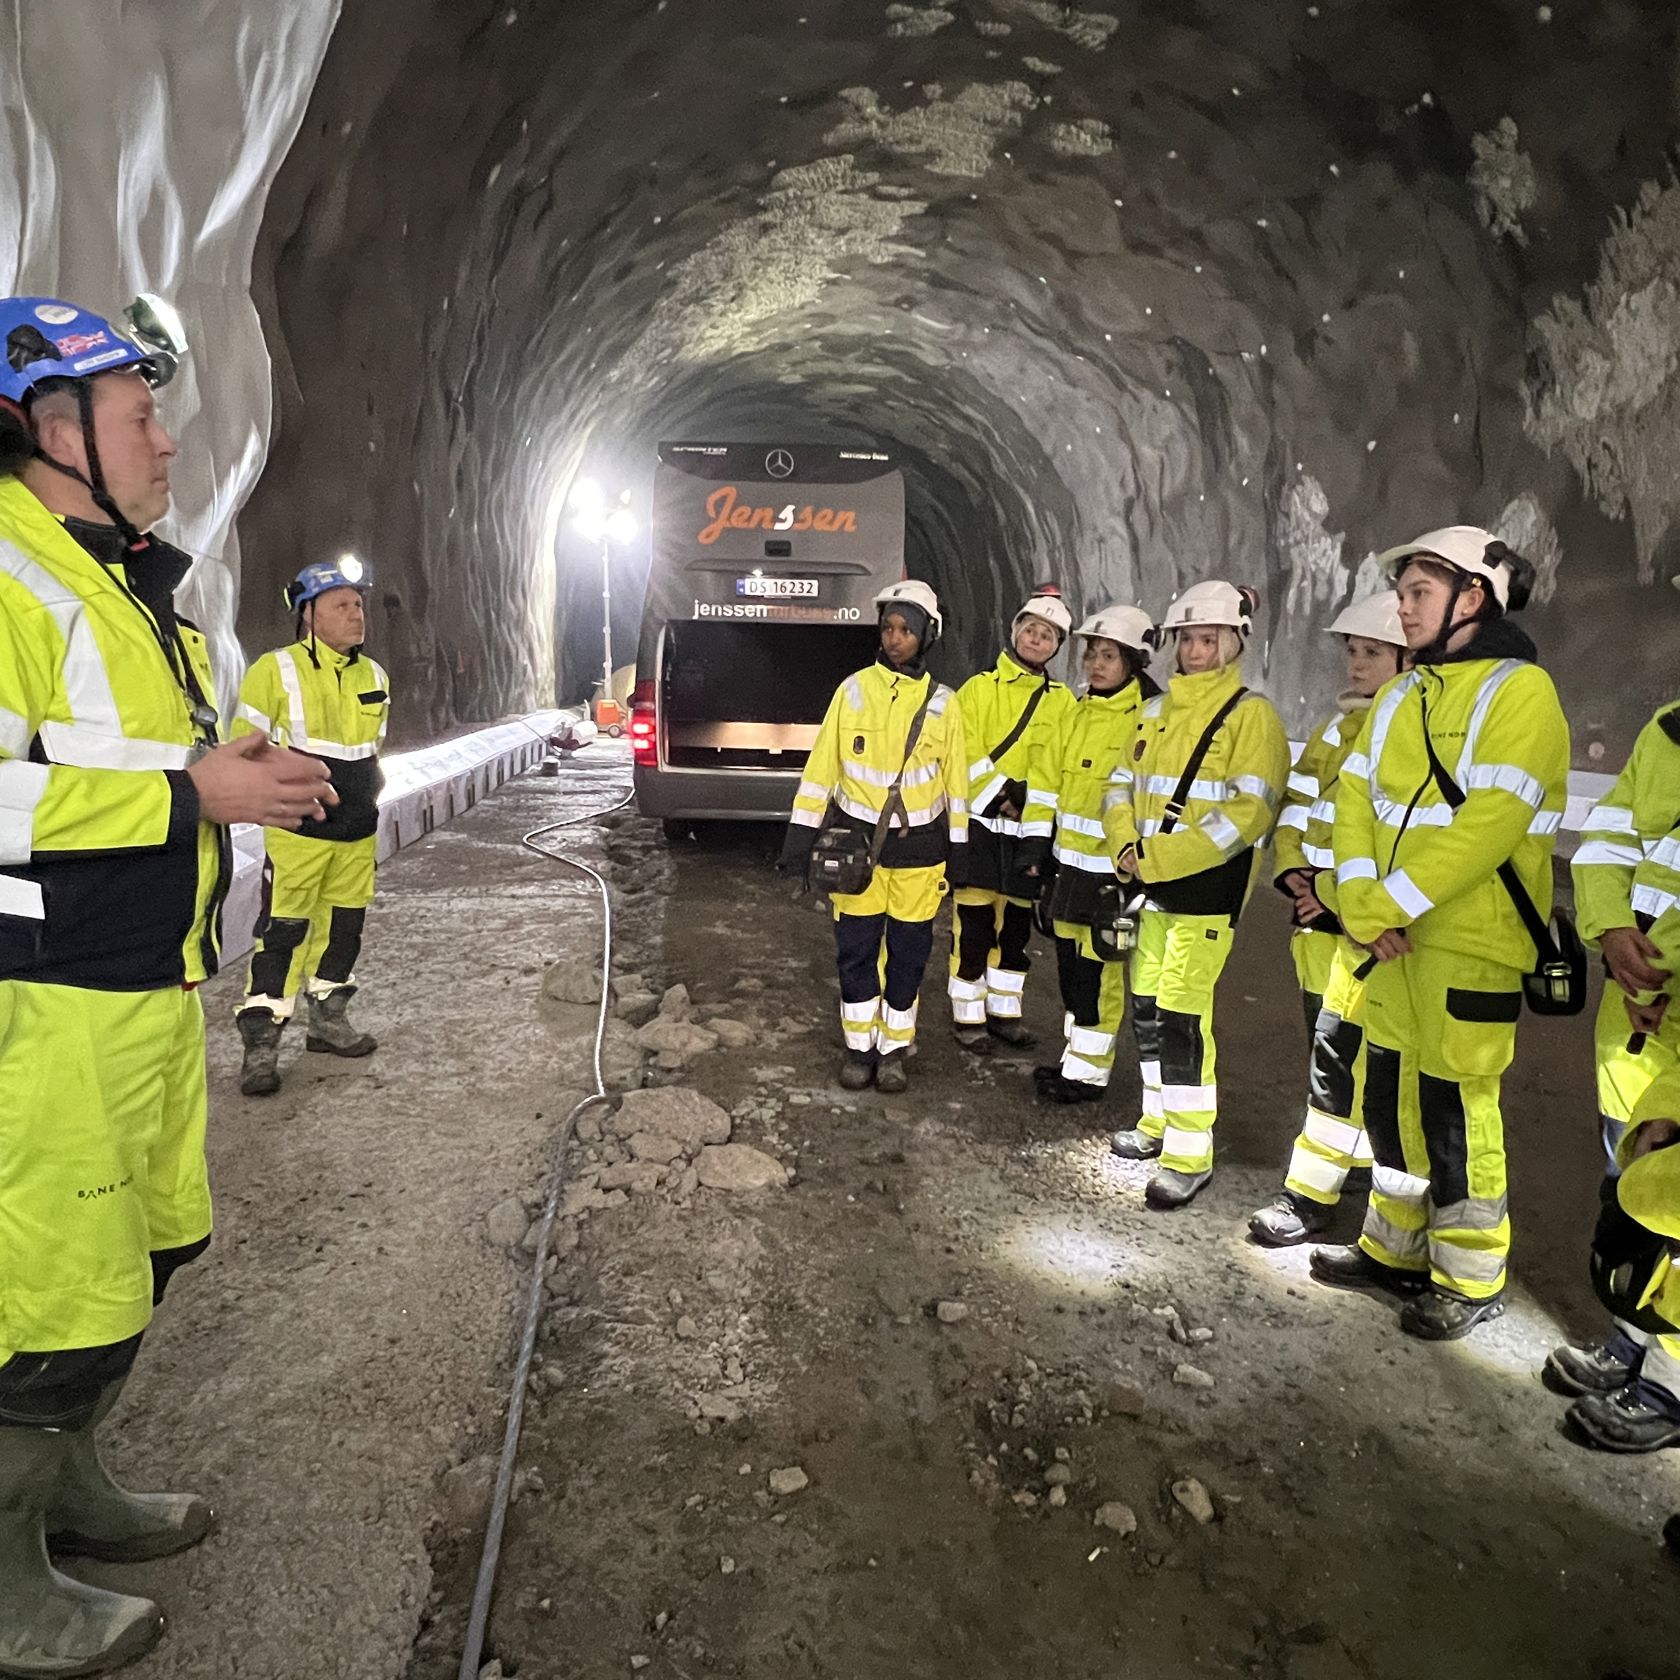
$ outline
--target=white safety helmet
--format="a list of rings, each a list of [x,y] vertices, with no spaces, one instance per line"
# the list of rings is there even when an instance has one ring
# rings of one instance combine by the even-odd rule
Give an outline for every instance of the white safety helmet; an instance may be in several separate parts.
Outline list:
[[[1252,614],[1258,599],[1251,589],[1220,580],[1214,580],[1193,585],[1176,598],[1169,608],[1160,628],[1162,635],[1200,627],[1230,627],[1246,638],[1251,628]]]
[[[1127,649],[1142,653],[1147,659],[1147,651],[1154,646],[1155,628],[1147,613],[1136,606],[1113,604],[1101,609],[1081,623],[1072,634],[1084,640],[1109,639]]]
[[[942,618],[937,596],[929,585],[920,580],[906,579],[887,586],[872,599],[880,617],[881,611],[897,603],[906,603],[918,607],[928,616],[930,623],[929,643],[938,639],[942,629]]]
[[[1404,648],[1408,644],[1400,622],[1397,597],[1392,589],[1386,589],[1352,602],[1342,610],[1328,627],[1327,633],[1345,636],[1358,636]]]
[[[1011,620],[1010,633],[1012,642],[1024,618],[1034,616],[1051,625],[1058,634],[1058,645],[1066,640],[1072,630],[1073,622],[1071,612],[1059,593],[1046,590],[1035,591]]]
[[[1481,527],[1453,526],[1428,532],[1411,542],[1391,549],[1378,556],[1378,563],[1396,583],[1408,560],[1420,556],[1441,562],[1461,573],[1485,581],[1502,611],[1520,611],[1529,601],[1535,576],[1531,563],[1510,549],[1501,539]]]

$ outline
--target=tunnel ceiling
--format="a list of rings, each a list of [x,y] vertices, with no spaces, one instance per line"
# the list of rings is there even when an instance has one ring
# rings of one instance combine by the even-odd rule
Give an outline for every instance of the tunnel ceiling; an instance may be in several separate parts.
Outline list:
[[[265,218],[254,279],[275,359],[280,422],[268,471],[244,517],[246,641],[278,634],[277,584],[304,557],[353,546],[380,567],[375,628],[417,735],[544,699],[558,662],[563,698],[579,695],[598,657],[598,570],[556,518],[556,496],[580,467],[646,504],[659,437],[866,441],[898,451],[907,470],[912,565],[949,599],[957,660],[988,658],[1015,598],[1035,578],[1058,577],[1081,608],[1130,597],[1157,611],[1194,577],[1225,574],[1261,589],[1265,630],[1254,672],[1299,723],[1337,687],[1312,628],[1371,577],[1370,552],[1431,525],[1469,518],[1498,527],[1541,563],[1543,605],[1530,615],[1576,713],[1579,756],[1619,745],[1670,684],[1680,486],[1673,449],[1680,328],[1680,203],[1668,162],[1678,108],[1675,9],[1666,4],[1136,4],[1098,12],[1041,0],[916,5],[800,0],[781,6],[360,0],[345,9]],[[645,557],[622,563],[617,635],[628,656]]]

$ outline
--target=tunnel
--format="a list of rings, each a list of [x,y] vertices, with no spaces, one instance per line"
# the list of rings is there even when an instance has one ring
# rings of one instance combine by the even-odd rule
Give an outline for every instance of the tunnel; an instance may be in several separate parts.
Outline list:
[[[954,686],[1002,648],[1017,607],[1053,582],[1077,619],[1111,602],[1160,613],[1188,586],[1224,577],[1256,591],[1245,674],[1299,743],[1335,700],[1341,674],[1320,632],[1385,579],[1376,556],[1417,533],[1453,523],[1485,527],[1537,572],[1524,622],[1571,726],[1571,769],[1607,777],[1665,700],[1680,632],[1680,14],[1669,0],[0,0],[0,260],[8,291],[83,299],[112,312],[139,291],[180,309],[191,353],[159,409],[181,445],[163,531],[192,559],[182,607],[206,630],[225,707],[246,660],[288,641],[287,583],[309,562],[360,555],[373,568],[366,638],[390,676],[391,748],[405,753],[589,702],[603,666],[600,544],[573,517],[584,480],[634,516],[633,538],[612,545],[608,634],[616,665],[631,662],[642,628],[658,448],[670,441],[884,451],[904,479],[904,566],[937,591],[946,617],[936,674]],[[610,812],[583,852],[632,894],[629,942],[649,999],[692,989],[701,1016],[756,1010],[751,1056],[733,1058],[717,1098],[738,1126],[767,1127],[861,1234],[919,1280],[870,1263],[830,1281],[848,1306],[789,1281],[807,1257],[796,1223],[660,1271],[650,1242],[555,1288],[554,1309],[598,1361],[575,1417],[554,1411],[529,1506],[563,1505],[564,1542],[516,1515],[514,1589],[484,1673],[529,1676],[1202,1672],[1310,1680],[1407,1672],[1383,1626],[1381,1569],[1360,1572],[1359,1602],[1279,1508],[1351,1552],[1378,1530],[1336,1504],[1388,1498],[1394,1485],[1452,1484],[1441,1512],[1397,1518],[1399,1621],[1424,1625],[1421,1649],[1460,1674],[1565,1674],[1618,1655],[1652,1660],[1650,1521],[1674,1480],[1617,1468],[1536,1477],[1515,1460],[1563,1450],[1528,1421],[1542,1338],[1591,1316],[1582,1265],[1591,1187],[1575,1198],[1530,1166],[1519,1192],[1533,1235],[1534,1301],[1518,1329],[1466,1367],[1369,1361],[1318,1317],[1303,1357],[1358,1368],[1354,1400],[1245,1343],[1214,1396],[1171,1394],[1183,1406],[1148,1448],[1145,1519],[1101,1617],[1071,1584],[1108,1570],[1122,1541],[1081,1508],[1079,1544],[1040,1554],[1011,1491],[1010,1417],[1059,1396],[1033,1441],[1083,1477],[1083,1432],[1143,1416],[1136,1370],[1109,1369],[1093,1347],[1173,1323],[1225,1339],[1282,1323],[1300,1279],[1091,1215],[1107,1181],[1073,1133],[1041,1134],[978,1075],[939,1109],[982,1116],[995,1179],[976,1189],[965,1143],[898,1111],[875,1133],[805,1066],[826,960],[788,957],[814,936],[767,884],[765,837],[659,846]],[[403,1101],[452,1121],[501,1101],[502,983],[529,983],[547,1013],[595,1003],[543,990],[556,967],[593,962],[585,889],[501,870],[546,817],[531,784],[460,803],[458,830],[418,817],[412,876],[395,874],[408,1018],[424,1035],[404,1065]],[[565,1428],[646,1471],[701,1442],[739,1458],[745,1498],[773,1449],[741,1419],[776,1305],[817,1324],[778,1391],[839,1480],[835,1432],[874,1443],[849,1467],[856,1532],[792,1540],[789,1495],[759,1500],[757,1542],[697,1535],[737,1466],[619,1525],[610,1471],[568,1458]],[[402,1563],[350,1617],[385,1673],[442,1680],[458,1652],[487,1460],[484,1378],[449,1388],[450,1423],[401,1425],[432,1457],[449,1456],[440,1519],[400,1504]],[[1239,966],[1241,1088],[1267,1147],[1240,1156],[1258,1185],[1296,1112],[1303,1056],[1287,960],[1250,942]],[[481,1160],[458,1131],[425,1132],[448,1184],[393,1168],[407,1208],[435,1195],[451,1220],[477,1169],[495,1170],[518,1248],[554,1117],[554,1082],[520,1065],[520,1124]],[[378,1527],[382,1497],[358,1489],[351,1460],[384,1463],[388,1397],[363,1383],[374,1343],[319,1351],[315,1379],[343,1401],[322,1450],[347,1478],[304,1505],[322,1523]],[[1548,1161],[1585,1184],[1598,1167],[1585,1030],[1532,1035],[1523,1093],[1545,1117]],[[346,1165],[333,1142],[332,1080],[297,1145],[362,1185],[263,1265],[326,1267],[411,1113],[369,1107]],[[1228,1389],[1259,1396],[1271,1423],[1214,1469],[1251,1487],[1205,1533],[1231,1543],[1213,1560],[1193,1549],[1176,1492],[1204,1432],[1241,1430]],[[961,1319],[937,1317],[935,1231],[984,1228],[996,1343],[953,1354]],[[687,1332],[660,1390],[647,1364],[650,1328],[729,1295],[724,1369],[702,1374]],[[803,1572],[795,1611],[692,1608],[706,1597],[660,1578]],[[491,1286],[424,1271],[440,1304],[473,1321],[461,1344],[500,1360],[507,1303]],[[253,1126],[225,1150],[246,1216],[289,1183],[282,1139]],[[1555,1591],[1535,1622],[1506,1639],[1477,1618],[1462,1578],[1498,1602],[1493,1625]],[[258,1278],[242,1296],[302,1345],[314,1334]],[[213,1671],[231,1645],[202,1631],[180,1646],[180,1677]],[[739,940],[750,912],[775,926],[775,951],[752,969]],[[1144,1593],[1153,1639],[1133,1669],[1124,1604]],[[587,1021],[569,1016],[566,1089],[582,1091]],[[950,1514],[971,1485],[997,1526],[982,1537]],[[814,1371],[858,1376],[832,1414]],[[1162,1382],[1206,1345],[1171,1336]],[[153,1461],[170,1462],[169,1431],[134,1433]],[[906,1351],[927,1321],[952,1332],[933,1352]],[[1398,1409],[1427,1402],[1422,1434],[1395,1428]],[[523,1056],[553,1047],[528,1024],[512,1028]],[[1021,1579],[1044,1614],[1000,1608]],[[421,1077],[434,1050],[457,1058],[435,1088]],[[182,1401],[194,1429],[213,1429],[208,1397]],[[1238,1539],[1243,1496],[1272,1523]],[[449,1338],[427,1339],[411,1357],[437,1370]],[[1456,1587],[1416,1560],[1446,1547]],[[595,768],[565,809],[594,813]],[[1287,1602],[1292,1578],[1314,1580],[1310,1610]],[[1051,1329],[1020,1331],[1030,1295]],[[263,1324],[225,1329],[248,1352]]]

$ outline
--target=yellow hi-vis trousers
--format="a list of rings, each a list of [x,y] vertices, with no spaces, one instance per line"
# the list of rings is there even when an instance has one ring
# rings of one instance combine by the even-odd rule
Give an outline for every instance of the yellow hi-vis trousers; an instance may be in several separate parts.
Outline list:
[[[1147,908],[1141,914],[1131,965],[1134,1028],[1143,1089],[1140,1131],[1163,1140],[1161,1167],[1190,1174],[1210,1170],[1213,1163],[1213,1130],[1217,1115],[1216,1051],[1212,1024],[1215,987],[1231,950],[1235,928],[1230,916],[1192,915]]]
[[[1338,935],[1308,933],[1295,936],[1298,972],[1302,966],[1302,945],[1327,940],[1309,1067],[1309,1094],[1303,1127],[1294,1144],[1284,1187],[1295,1195],[1327,1206],[1337,1203],[1351,1169],[1372,1167],[1372,1151],[1361,1120],[1366,1063],[1364,1030],[1365,984],[1355,973],[1368,954]],[[1316,950],[1311,978],[1318,978]]]
[[[1061,993],[1064,1009],[1064,1047],[1059,1068],[1064,1078],[1102,1088],[1108,1086],[1126,1001],[1126,962],[1100,960],[1092,946],[1090,928],[1057,921],[1054,926]]]
[[[241,1009],[265,1010],[281,1021],[291,1018],[300,989],[321,997],[354,982],[354,964],[360,953],[364,912],[374,897],[377,836],[353,841],[324,840],[277,829],[265,829],[264,913],[260,921]]]
[[[1367,1253],[1390,1266],[1429,1273],[1436,1286],[1469,1299],[1489,1299],[1504,1290],[1510,1241],[1505,1148],[1499,1098],[1500,1077],[1514,1056],[1517,1020],[1521,1009],[1521,976],[1517,969],[1419,945],[1404,957],[1377,965],[1367,980],[1366,996],[1367,1062],[1363,1118],[1374,1152],[1373,1187],[1360,1243]]]
[[[0,980],[0,1364],[18,1353],[101,1347],[126,1340],[144,1329],[152,1316],[152,1253],[198,1243],[211,1232],[211,1206],[205,1157],[206,1085],[203,1012],[197,992],[178,988],[127,993]]]
[[[843,1029],[847,1049],[887,1054],[906,1049],[914,1041],[920,988],[932,950],[934,918],[946,889],[944,865],[913,868],[877,867],[863,894],[832,894]]]
[[[1032,930],[1031,902],[982,888],[958,887],[952,895],[955,908],[953,944],[949,965],[948,989],[955,1025],[983,1025],[988,1017],[1013,1020],[1021,1017],[1025,978],[1030,965],[1027,946]]]
[[[1309,1038],[1315,1033],[1317,1020],[1329,982],[1338,935],[1298,928],[1291,936],[1290,953],[1302,994],[1304,1014]]]

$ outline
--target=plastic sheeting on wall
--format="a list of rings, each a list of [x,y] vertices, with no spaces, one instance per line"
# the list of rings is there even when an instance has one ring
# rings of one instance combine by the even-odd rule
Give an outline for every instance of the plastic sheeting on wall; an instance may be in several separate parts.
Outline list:
[[[244,663],[234,630],[240,565],[234,521],[265,461],[271,424],[270,363],[250,291],[252,255],[269,188],[300,123],[340,10],[340,0],[289,0],[277,6],[228,5],[224,0],[159,0],[119,7],[103,0],[0,0],[0,290],[64,295],[102,312],[114,312],[142,289],[169,298],[183,318],[193,351],[162,399],[163,417],[182,447],[174,471],[175,509],[159,531],[198,557],[179,602],[210,636],[224,710],[231,702]]]

